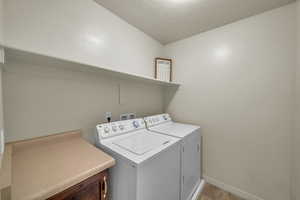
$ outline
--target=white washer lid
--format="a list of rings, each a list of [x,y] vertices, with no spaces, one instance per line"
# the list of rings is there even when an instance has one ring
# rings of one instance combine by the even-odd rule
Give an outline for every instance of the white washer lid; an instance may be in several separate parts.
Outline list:
[[[113,142],[113,144],[117,145],[122,148],[127,150],[137,155],[142,155],[158,147],[166,144],[170,142],[170,140],[164,137],[147,133],[140,133],[142,134],[138,134],[121,139]]]
[[[175,122],[166,122],[168,123],[163,123],[149,128],[149,130],[165,134],[176,137],[183,138],[195,131],[199,129],[201,127],[188,124],[179,123]]]

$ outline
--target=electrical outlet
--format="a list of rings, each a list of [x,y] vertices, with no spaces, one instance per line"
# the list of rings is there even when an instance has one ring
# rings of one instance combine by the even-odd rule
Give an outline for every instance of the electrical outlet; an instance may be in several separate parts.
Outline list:
[[[135,119],[136,118],[136,114],[134,113],[125,113],[120,115],[120,120],[126,120]]]
[[[136,118],[136,114],[134,113],[128,113],[130,114],[126,114],[128,115],[128,119],[135,119]]]
[[[105,118],[106,118],[108,122],[110,122],[112,118],[112,113],[110,112],[106,112],[105,114]]]
[[[121,122],[123,120],[128,120],[128,114],[121,114],[120,117]]]

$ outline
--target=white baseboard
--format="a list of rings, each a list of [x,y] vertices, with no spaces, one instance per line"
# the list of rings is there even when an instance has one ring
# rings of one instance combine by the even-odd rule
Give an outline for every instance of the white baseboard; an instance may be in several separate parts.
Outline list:
[[[200,182],[200,183],[197,188],[193,195],[192,194],[191,200],[198,200],[198,199],[202,192],[204,188],[205,182],[205,181],[203,178]]]
[[[229,185],[226,184],[222,182],[208,176],[205,175],[203,176],[206,182],[213,185],[217,186],[219,188],[229,192],[237,196],[247,200],[264,200],[264,199],[257,196],[253,194],[251,194],[233,186]]]

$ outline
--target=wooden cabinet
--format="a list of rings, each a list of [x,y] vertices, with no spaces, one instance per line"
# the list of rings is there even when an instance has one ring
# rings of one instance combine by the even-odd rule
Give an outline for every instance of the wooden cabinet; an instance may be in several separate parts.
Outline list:
[[[84,181],[64,191],[54,196],[47,199],[48,200],[108,200],[108,175],[107,171],[104,171],[87,179]]]

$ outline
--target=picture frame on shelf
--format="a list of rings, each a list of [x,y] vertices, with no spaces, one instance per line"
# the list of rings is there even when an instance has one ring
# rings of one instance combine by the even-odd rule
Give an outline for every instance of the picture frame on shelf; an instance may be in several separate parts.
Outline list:
[[[172,59],[164,58],[155,58],[155,79],[167,82],[172,82]]]

